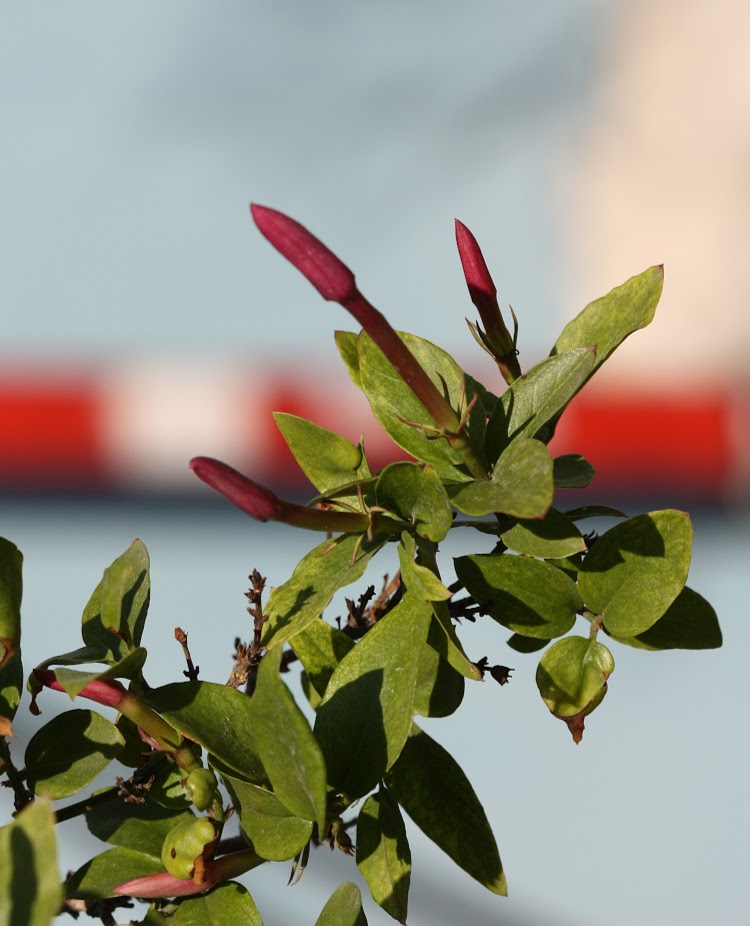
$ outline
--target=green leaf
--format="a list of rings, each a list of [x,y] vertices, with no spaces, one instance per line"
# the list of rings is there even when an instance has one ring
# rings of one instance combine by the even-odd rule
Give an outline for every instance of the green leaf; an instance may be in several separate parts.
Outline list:
[[[115,896],[115,888],[127,881],[163,872],[164,868],[160,857],[123,847],[115,847],[94,857],[69,876],[65,883],[65,897],[91,900]]]
[[[67,798],[86,787],[118,754],[125,742],[115,725],[94,711],[75,709],[58,715],[37,731],[28,744],[25,755],[25,764],[28,770],[27,784],[34,794],[42,794],[53,799]]]
[[[135,540],[128,550],[113,562],[106,570],[83,612],[82,625],[83,642],[88,646],[108,648],[110,654],[104,661],[109,662],[118,662],[131,650],[139,646],[148,610],[150,595],[149,553],[141,540]]]
[[[565,557],[586,550],[586,545],[580,532],[565,515],[551,507],[543,519],[518,521],[514,526],[500,535],[502,540],[510,549],[526,555],[545,559]]]
[[[332,894],[316,921],[315,926],[367,926],[367,920],[363,910],[360,889],[352,882],[344,882]]]
[[[533,653],[545,648],[549,644],[550,640],[532,638],[517,634],[513,634],[507,641],[507,645],[516,652],[527,654]]]
[[[8,540],[0,538],[0,736],[10,734],[10,722],[14,718],[21,696],[23,681],[23,670],[21,658],[21,623],[22,571],[23,557],[17,547]]]
[[[487,426],[486,450],[488,458],[494,461],[513,440],[519,437],[534,438],[548,421],[561,412],[593,371],[597,352],[592,348],[585,345],[543,360],[514,382],[501,397]]]
[[[330,784],[352,797],[362,796],[372,789],[397,758],[408,736],[413,714],[420,652],[428,631],[432,613],[429,603],[417,600],[407,593],[399,604],[376,624],[344,658],[332,675],[316,717],[315,733],[326,760]]]
[[[715,609],[700,595],[689,587],[685,587],[663,615],[647,630],[636,636],[630,637],[613,636],[617,641],[639,649],[654,650],[681,649],[695,650],[717,648],[722,645],[722,635]]]
[[[362,388],[378,421],[397,444],[417,459],[434,465],[438,474],[455,480],[469,478],[463,471],[461,457],[445,439],[432,440],[420,427],[435,428],[435,422],[405,382],[371,339],[363,331],[359,340],[359,366]],[[447,387],[449,404],[457,411],[463,397],[465,408],[475,395],[473,383],[463,372],[450,355],[432,343],[410,334],[399,332],[400,337],[442,394]],[[466,429],[473,447],[481,448],[484,442],[485,414],[482,404],[479,399],[474,406]]]
[[[507,895],[507,885],[494,836],[482,806],[465,774],[450,754],[415,725],[399,758],[386,778],[386,783],[398,801],[418,827],[462,869],[495,894]]]
[[[689,517],[685,512],[666,510],[638,516],[616,526],[600,537],[585,558],[579,571],[578,584],[580,593],[588,608],[600,616],[607,631],[616,636],[627,637],[636,636],[651,627],[667,610],[685,585],[691,558],[692,529]]]
[[[175,926],[264,926],[256,905],[249,892],[237,882],[228,882],[218,885],[203,895],[182,900],[174,917]]]
[[[155,770],[155,776],[149,788],[148,797],[149,803],[155,803],[164,808],[172,810],[188,810],[191,806],[190,798],[183,784],[186,776],[184,771],[165,759],[162,763],[158,764]]]
[[[37,800],[20,812],[12,823],[0,828],[0,922],[9,926],[49,926],[60,912],[63,898],[57,863],[54,810],[51,803],[45,800]]]
[[[547,640],[567,633],[574,624],[576,614],[583,606],[575,584],[565,573],[549,564],[520,556],[487,554],[479,554],[457,558],[455,562],[457,576],[470,594],[495,620],[521,635]]]
[[[440,653],[440,649],[445,649],[443,629],[435,618],[430,625],[427,640],[420,653],[414,705],[414,712],[422,716],[435,717],[449,716],[457,710],[463,699],[465,687],[464,676],[454,669]]]
[[[381,472],[375,486],[376,504],[412,524],[418,535],[434,542],[438,542],[445,538],[452,525],[452,509],[447,493],[433,466],[400,461],[386,466]]]
[[[500,455],[490,480],[476,480],[464,485],[451,486],[448,490],[453,505],[464,513],[473,516],[481,516],[493,513],[502,513],[521,518],[532,518],[543,517],[551,504],[553,495],[553,464],[545,445],[538,440],[518,438]]]
[[[347,368],[347,370],[352,381],[358,389],[362,390],[362,385],[359,366],[359,335],[352,332],[338,330],[334,333],[334,337],[337,348]]]
[[[292,815],[273,792],[266,790],[238,776],[220,764],[213,764],[229,792],[231,800],[239,819],[241,829],[251,843],[254,849],[262,858],[273,861],[284,861],[295,857],[310,840],[313,829],[312,821]]]
[[[273,590],[265,609],[267,620],[264,626],[262,641],[264,645],[270,648],[286,643],[320,616],[337,590],[354,582],[362,576],[371,558],[383,545],[384,539],[376,537],[372,542],[366,540],[362,543],[353,563],[352,558],[361,540],[359,536],[345,535],[334,541],[326,540],[307,554],[298,564],[289,580]]]
[[[411,855],[404,823],[397,803],[386,789],[381,787],[378,793],[367,798],[358,816],[356,857],[357,865],[369,888],[373,898],[389,915],[402,924],[406,924],[411,868]]]
[[[280,431],[296,460],[307,477],[321,494],[361,478],[368,478],[371,474],[361,449],[337,434],[301,417],[281,412],[274,412],[273,416]]]
[[[546,705],[555,716],[564,719],[580,713],[597,697],[615,667],[614,659],[606,646],[594,640],[573,636],[558,641],[549,648],[540,661],[536,675],[537,686]]]
[[[66,668],[59,668],[55,670],[56,679],[62,686],[71,699],[78,695],[82,689],[95,680],[106,680],[126,678],[131,680],[137,678],[140,674],[147,657],[147,650],[139,647],[129,652],[120,660],[114,663],[107,669],[101,671],[83,672]],[[75,654],[67,654],[69,658]]]
[[[267,784],[268,780],[260,758],[255,730],[255,719],[251,704],[252,700],[238,690],[210,682],[187,682],[172,684],[145,692],[142,700],[163,716],[165,720],[186,737],[201,745],[225,764],[256,784]]]
[[[575,582],[577,581],[578,575],[583,558],[582,554],[578,553],[567,557],[553,558],[545,560],[551,565],[560,570]]]
[[[419,599],[427,601],[448,600],[452,594],[443,584],[433,571],[426,567],[415,562],[416,548],[414,539],[410,534],[403,532],[401,538],[401,543],[397,547],[401,573],[406,589]]]
[[[170,831],[178,824],[193,817],[191,810],[176,810],[163,807],[150,800],[143,803],[128,802],[121,797],[116,797],[104,803],[95,804],[86,810],[85,817],[87,827],[93,836],[111,845],[137,850],[159,858],[164,840]]]
[[[606,518],[626,518],[629,516],[618,509],[603,505],[584,505],[564,512],[565,516],[572,521],[601,517]]]
[[[467,656],[458,637],[446,601],[434,601],[431,602],[435,619],[430,632],[430,645],[463,677],[478,681],[482,679],[482,673]],[[435,624],[441,633],[432,632]]]
[[[292,638],[290,645],[302,664],[309,680],[318,695],[324,696],[330,678],[339,663],[354,645],[353,639],[321,618],[313,621],[301,632]]]
[[[595,469],[582,455],[573,453],[560,456],[553,460],[553,475],[555,488],[585,488],[591,483],[595,475]]]
[[[323,755],[305,717],[279,674],[282,654],[280,647],[265,654],[259,666],[255,691],[250,700],[257,750],[277,797],[291,813],[304,819],[317,822],[321,833],[326,832],[327,794],[327,782],[326,767]]]
[[[590,304],[574,319],[566,325],[551,352],[553,356],[578,348],[593,345],[597,347],[595,371],[609,356],[631,333],[648,325],[653,319],[663,286],[663,267],[655,266],[632,278],[603,297]]]

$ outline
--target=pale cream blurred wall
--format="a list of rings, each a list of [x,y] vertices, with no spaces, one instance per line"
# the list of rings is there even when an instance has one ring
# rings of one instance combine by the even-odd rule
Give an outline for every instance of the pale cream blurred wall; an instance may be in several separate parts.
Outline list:
[[[675,387],[723,378],[748,382],[748,351],[750,347],[750,2],[746,0],[625,0],[615,7],[601,57],[602,78],[595,107],[583,127],[572,160],[564,169],[562,212],[572,311],[654,263],[665,263],[665,290],[656,319],[648,332],[635,335],[603,370],[604,381],[645,385],[653,371],[661,370]]]

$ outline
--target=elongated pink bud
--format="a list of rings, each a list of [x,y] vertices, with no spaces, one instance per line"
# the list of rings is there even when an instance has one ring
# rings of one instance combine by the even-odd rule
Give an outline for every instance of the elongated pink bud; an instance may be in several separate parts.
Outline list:
[[[77,695],[92,700],[102,705],[119,709],[122,702],[129,694],[124,686],[116,680],[95,680],[86,685]],[[49,669],[33,669],[33,675],[42,685],[51,689],[64,692],[64,688],[57,679],[55,673]]]
[[[206,864],[204,879],[199,883],[189,879],[179,879],[165,871],[133,879],[122,884],[115,888],[114,893],[123,896],[140,897],[150,899],[181,897],[202,893],[222,881],[229,880],[265,862],[253,850],[248,848],[222,857]]]
[[[346,265],[316,237],[298,222],[276,210],[251,203],[250,210],[257,227],[268,241],[301,272],[326,300],[342,302],[351,296],[356,290],[355,277]]]
[[[253,518],[263,521],[276,520],[298,527],[329,532],[344,532],[363,533],[370,528],[370,518],[366,515],[332,509],[310,508],[280,499],[270,490],[259,485],[223,462],[208,457],[197,457],[190,461],[190,466],[199,478]]]

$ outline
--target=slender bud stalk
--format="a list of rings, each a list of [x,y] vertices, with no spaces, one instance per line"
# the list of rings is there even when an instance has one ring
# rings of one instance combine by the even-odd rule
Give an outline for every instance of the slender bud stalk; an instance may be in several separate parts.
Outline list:
[[[505,380],[510,384],[521,375],[513,339],[504,323],[497,299],[497,291],[477,241],[469,229],[457,219],[455,223],[457,245],[471,300],[477,309],[484,325],[484,330],[469,323],[471,329],[482,345],[495,359]]]
[[[260,231],[278,251],[292,263],[327,300],[338,302],[349,311],[380,349],[428,412],[453,448],[460,454],[466,466],[477,479],[490,477],[469,442],[460,418],[380,311],[370,304],[357,288],[354,275],[338,257],[303,226],[286,215],[270,208],[251,204],[251,213]]]

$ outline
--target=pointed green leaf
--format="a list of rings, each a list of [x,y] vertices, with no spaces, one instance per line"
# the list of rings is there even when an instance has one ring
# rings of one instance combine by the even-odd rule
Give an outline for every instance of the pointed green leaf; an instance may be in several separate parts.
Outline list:
[[[435,573],[426,567],[415,562],[416,548],[414,539],[410,534],[403,532],[401,538],[401,542],[397,548],[399,559],[401,575],[406,588],[417,598],[427,601],[448,600],[452,594],[442,583]]]
[[[461,868],[491,891],[501,895],[507,895],[507,885],[494,836],[483,808],[464,772],[447,751],[415,725],[401,755],[387,776],[386,783],[398,801],[418,827]]]
[[[574,582],[560,570],[546,563],[520,556],[487,554],[479,554],[461,557],[455,560],[457,576],[471,595],[495,620],[519,634],[540,639],[550,639],[568,632],[574,624],[576,613],[584,607]]]
[[[119,662],[129,650],[139,646],[150,600],[150,564],[148,552],[141,540],[135,540],[128,550],[114,561],[107,569],[83,612],[82,625],[82,636],[85,644],[92,647],[106,646],[111,653],[106,662]]]
[[[445,538],[452,525],[452,511],[450,502],[443,484],[432,466],[400,461],[385,467],[381,472],[375,486],[376,504],[412,524],[418,535],[434,542],[438,542]]]
[[[63,667],[55,670],[55,676],[72,700],[85,687],[91,682],[97,680],[124,679],[136,679],[140,674],[147,657],[147,650],[139,647],[129,652],[120,660],[112,663],[109,668],[101,671],[83,672]],[[73,653],[61,658],[69,658],[77,654]]]
[[[204,894],[182,900],[174,917],[175,926],[264,926],[255,903],[247,889],[238,883],[230,881],[219,885]]]
[[[298,564],[289,580],[273,590],[265,609],[267,620],[264,626],[262,643],[270,648],[286,643],[321,615],[337,590],[354,582],[362,576],[371,557],[379,550],[383,543],[382,538],[362,542],[353,563],[352,558],[362,538],[358,536],[345,535],[334,541],[326,540],[307,554]]]
[[[464,485],[450,486],[448,490],[453,505],[464,513],[473,516],[481,516],[493,513],[503,513],[519,518],[532,518],[543,517],[552,502],[553,492],[553,464],[545,445],[539,441],[522,437],[515,440],[503,452],[498,460],[490,480],[476,480]]]
[[[604,518],[626,518],[629,516],[618,509],[609,506],[599,505],[586,505],[564,511],[565,516],[572,521],[576,521],[591,518],[601,517]]]
[[[654,266],[639,275],[633,277],[603,297],[589,304],[577,317],[567,324],[552,350],[552,356],[578,348],[593,345],[597,348],[595,369],[603,363],[622,341],[635,331],[645,327],[652,321],[663,288],[663,266]]]
[[[553,475],[555,488],[585,488],[591,483],[595,475],[595,469],[581,454],[567,454],[555,458],[553,462]]]
[[[0,537],[0,736],[10,733],[10,721],[14,718],[20,700],[23,683],[23,671],[20,646],[21,638],[22,563],[23,556],[15,545]]]
[[[274,412],[273,416],[280,431],[296,460],[307,477],[321,494],[361,478],[368,478],[371,474],[361,449],[339,435],[301,417],[281,412]]]
[[[363,390],[378,421],[397,444],[417,459],[434,465],[439,475],[457,479],[468,479],[460,468],[463,460],[445,439],[431,440],[419,427],[434,428],[435,422],[412,391],[367,334],[361,333],[359,341],[359,368]],[[449,354],[430,342],[407,333],[399,332],[401,338],[442,394],[447,386],[449,403],[457,412],[462,398],[465,406],[475,395],[473,384]],[[467,428],[472,445],[480,449],[484,443],[485,412],[479,399],[473,408]]]
[[[378,793],[368,798],[359,813],[357,824],[356,858],[358,867],[366,882],[374,899],[389,915],[402,924],[406,924],[411,868],[411,855],[403,819],[397,803],[386,789],[381,787]]]
[[[565,557],[586,550],[586,545],[580,532],[569,519],[554,508],[550,508],[544,518],[516,522],[514,526],[500,535],[502,540],[508,548],[522,554],[545,559]]]
[[[92,835],[111,845],[134,849],[159,858],[165,837],[179,823],[194,818],[191,810],[165,808],[150,800],[143,803],[129,802],[119,796],[103,803],[93,804],[85,813],[86,824]]]
[[[362,386],[359,365],[359,335],[352,332],[338,330],[334,334],[335,342],[341,356],[347,368],[350,378],[357,388],[361,390]]]
[[[220,775],[228,791],[242,830],[251,843],[254,849],[262,858],[272,861],[284,861],[295,857],[310,840],[313,829],[313,822],[291,814],[274,793],[245,780],[220,764],[214,764],[214,768]]]
[[[302,664],[309,680],[318,695],[324,696],[330,677],[340,662],[354,645],[353,639],[321,618],[313,621],[301,632],[292,638],[290,645]]]
[[[422,716],[435,717],[449,716],[457,710],[463,699],[465,687],[464,676],[454,669],[439,651],[440,648],[445,649],[445,638],[443,630],[436,618],[430,624],[427,640],[420,654],[414,705],[414,712]]]
[[[92,900],[115,896],[115,890],[120,884],[138,878],[163,872],[164,868],[160,857],[124,847],[115,847],[96,856],[87,862],[67,878],[65,885],[65,897]]]
[[[413,714],[420,652],[428,631],[432,613],[429,603],[417,600],[407,593],[399,604],[376,624],[344,658],[332,676],[316,716],[315,733],[326,760],[330,784],[352,797],[364,795],[374,787],[398,756],[409,733]]]
[[[27,784],[33,793],[45,795],[53,799],[69,797],[84,788],[117,756],[125,742],[115,725],[94,711],[76,709],[68,711],[54,718],[37,731],[28,744],[25,755],[25,764],[28,770]]]
[[[527,654],[533,653],[545,648],[549,644],[550,640],[532,638],[518,634],[513,634],[507,641],[507,645],[516,652]]]
[[[332,894],[316,921],[315,926],[367,926],[367,920],[363,910],[360,889],[352,882],[344,882]]]
[[[305,717],[279,674],[282,652],[280,647],[265,654],[259,666],[255,691],[250,700],[257,750],[277,797],[290,812],[301,818],[317,822],[321,833],[326,832],[327,792],[326,766],[322,753]]]
[[[716,648],[722,646],[722,635],[715,609],[703,597],[689,587],[685,587],[663,615],[650,628],[636,636],[630,637],[612,636],[619,642],[641,649],[651,650],[684,649],[694,650]]]
[[[486,450],[489,460],[496,460],[504,449],[517,437],[534,438],[544,425],[563,410],[592,372],[595,365],[596,351],[587,345],[547,358],[539,363],[513,383],[501,397],[487,426]]]
[[[482,673],[467,656],[458,637],[446,601],[438,601],[431,602],[435,619],[430,630],[430,645],[463,677],[478,681],[482,679]],[[435,625],[442,633],[432,632]]]
[[[576,636],[572,636],[556,642],[544,654],[539,664],[536,675],[536,683],[544,702],[552,713],[561,718],[568,718],[581,712],[591,703],[605,685],[615,666],[614,660],[608,648],[595,640]]]
[[[638,635],[653,625],[667,610],[685,585],[691,558],[692,529],[689,517],[685,512],[666,510],[638,516],[615,526],[600,537],[585,558],[579,572],[578,585],[580,593],[588,608],[601,617],[607,631],[616,636],[629,637]]]
[[[36,800],[19,813],[13,822],[0,828],[0,922],[9,926],[49,926],[60,912],[63,900],[62,888],[58,872],[53,806],[48,800]]]
[[[260,758],[255,732],[255,721],[250,698],[238,690],[210,682],[186,682],[172,684],[146,692],[142,700],[159,713],[176,729],[186,737],[198,743],[228,766],[254,783],[267,785],[268,779]]]

